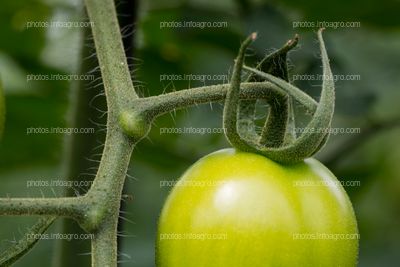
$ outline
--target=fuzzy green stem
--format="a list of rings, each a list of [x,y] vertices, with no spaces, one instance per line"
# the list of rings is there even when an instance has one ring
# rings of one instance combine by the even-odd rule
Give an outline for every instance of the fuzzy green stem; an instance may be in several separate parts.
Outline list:
[[[92,186],[87,195],[94,205],[86,213],[85,221],[81,226],[87,230],[95,232],[95,237],[92,241],[92,266],[113,267],[117,265],[117,248],[116,237],[121,195],[131,154],[133,150],[134,142],[123,133],[118,123],[120,114],[124,109],[128,108],[133,100],[138,98],[133,86],[125,55],[113,0],[85,0],[86,8],[90,19],[94,24],[92,30],[104,85],[108,108],[106,141],[97,175]]]
[[[92,241],[92,266],[99,267],[117,267],[117,250],[109,248],[117,248],[117,234],[116,236],[117,228],[117,222],[112,217],[103,222],[101,227],[95,235]]]
[[[93,22],[92,32],[94,37],[96,50],[100,66],[103,81],[106,91],[106,95],[108,103],[121,108],[128,105],[132,99],[137,98],[133,85],[125,55],[115,9],[114,1],[110,0],[105,0],[101,1],[95,0],[85,0],[86,9],[91,22]],[[114,113],[119,110],[110,105],[109,113]]]
[[[226,97],[230,84],[222,84],[220,85],[214,85],[195,88],[173,92],[166,94],[144,98],[134,102],[134,107],[143,112],[150,118],[155,118],[166,113],[173,111],[176,109],[186,108],[195,105],[211,102],[223,101]],[[278,94],[282,94],[282,90],[273,84],[268,82],[263,82],[259,83],[242,83],[239,97],[242,99],[269,99]]]
[[[178,109],[186,108],[191,106],[205,103],[223,101],[226,97],[230,84],[217,85],[207,86],[177,91],[157,96],[137,99],[132,101],[132,107],[123,112],[124,115],[120,117],[120,122],[122,127],[128,135],[132,137],[136,140],[139,140],[145,136],[150,129],[151,124],[154,119],[159,116]],[[265,99],[271,103],[275,98],[284,94],[284,92],[274,84],[267,82],[260,82],[258,83],[242,83],[239,97],[244,100],[255,99]]]
[[[70,197],[66,198],[0,198],[0,215],[45,215],[70,217],[76,220],[80,220],[82,215],[82,211],[84,206],[84,201],[83,197]]]

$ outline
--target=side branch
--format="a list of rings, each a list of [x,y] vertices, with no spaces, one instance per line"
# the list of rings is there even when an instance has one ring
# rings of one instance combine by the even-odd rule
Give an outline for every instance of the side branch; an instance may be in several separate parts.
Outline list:
[[[173,92],[157,96],[153,96],[145,98],[141,98],[133,101],[131,109],[146,115],[147,119],[153,119],[161,115],[177,109],[184,108],[203,103],[223,101],[225,98],[230,85],[228,84],[217,85],[207,86],[183,90]],[[290,95],[294,94],[285,90],[270,82],[253,82],[249,83],[241,83],[240,98],[243,99],[268,99],[277,94],[281,95],[283,91]],[[308,110],[312,115],[318,106],[316,101],[308,99],[303,102],[299,102],[309,109]],[[306,94],[304,93],[296,90],[296,94]],[[306,98],[301,98],[300,101],[301,101]]]
[[[36,215],[59,216],[69,217],[79,221],[81,216],[81,211],[83,208],[83,197],[71,197],[63,198],[0,198],[0,215]]]

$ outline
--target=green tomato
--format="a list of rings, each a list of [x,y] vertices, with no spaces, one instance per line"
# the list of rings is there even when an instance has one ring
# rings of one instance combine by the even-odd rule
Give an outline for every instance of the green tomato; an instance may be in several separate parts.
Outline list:
[[[318,161],[311,158],[294,165],[282,165],[256,154],[241,152],[231,149],[224,149],[205,156],[187,170],[171,192],[163,209],[159,222],[156,255],[157,266],[162,267],[264,267],[271,266],[293,267],[356,266],[358,251],[358,233],[356,220],[352,206],[346,193],[334,175]]]

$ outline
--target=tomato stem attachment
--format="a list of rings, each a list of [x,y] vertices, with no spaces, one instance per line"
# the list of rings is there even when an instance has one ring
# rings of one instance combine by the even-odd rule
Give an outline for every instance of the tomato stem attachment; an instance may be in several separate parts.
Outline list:
[[[258,140],[244,138],[239,134],[238,125],[238,108],[241,78],[241,73],[244,63],[245,51],[252,40],[251,36],[243,43],[240,49],[236,60],[229,90],[225,102],[223,123],[226,136],[231,145],[240,150],[261,154],[275,161],[283,163],[294,163],[302,161],[319,151],[327,141],[329,136],[329,130],[334,110],[335,89],[333,79],[325,46],[322,36],[322,28],[318,32],[318,37],[320,44],[321,55],[323,66],[323,80],[320,100],[315,110],[314,100],[299,89],[282,79],[261,71],[248,67],[246,69],[273,83],[295,99],[304,104],[309,110],[313,110],[313,117],[301,135],[288,144],[277,147],[266,146]],[[277,132],[287,125],[288,120],[286,116],[274,125],[266,123],[266,127],[272,127],[273,131]],[[275,127],[282,127],[280,129]]]

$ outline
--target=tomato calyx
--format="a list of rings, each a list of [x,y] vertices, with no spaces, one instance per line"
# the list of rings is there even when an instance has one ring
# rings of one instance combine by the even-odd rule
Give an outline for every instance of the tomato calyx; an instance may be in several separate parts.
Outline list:
[[[325,46],[322,36],[322,28],[318,32],[323,68],[323,80],[320,100],[315,109],[311,120],[303,132],[297,137],[294,130],[295,125],[291,98],[299,102],[305,102],[311,106],[314,104],[300,90],[288,82],[286,56],[287,52],[297,44],[298,37],[288,41],[284,47],[264,59],[266,72],[248,67],[244,68],[260,79],[266,80],[274,84],[288,94],[288,98],[277,99],[276,105],[270,105],[270,111],[260,137],[255,131],[253,127],[243,127],[238,121],[238,117],[243,120],[243,110],[245,110],[245,118],[251,118],[252,113],[247,106],[251,104],[254,116],[254,102],[245,102],[241,104],[239,100],[242,70],[244,66],[245,50],[255,39],[253,33],[243,43],[236,59],[228,93],[225,100],[223,122],[226,137],[233,147],[243,151],[260,154],[280,163],[295,163],[300,162],[318,152],[328,140],[334,109],[335,90],[333,79]],[[273,66],[278,61],[278,65]]]

